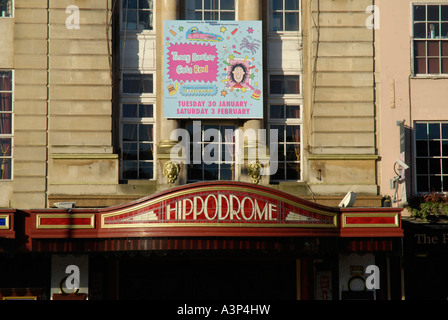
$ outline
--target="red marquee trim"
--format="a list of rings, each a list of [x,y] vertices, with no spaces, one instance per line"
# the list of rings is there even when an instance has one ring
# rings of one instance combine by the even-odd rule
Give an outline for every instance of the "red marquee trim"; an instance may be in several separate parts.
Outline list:
[[[33,238],[39,239],[64,238],[82,238],[99,239],[112,238],[173,237],[403,237],[400,218],[402,208],[336,208],[319,205],[272,188],[247,183],[216,181],[183,185],[172,188],[141,199],[120,205],[106,208],[87,209],[75,208],[69,212],[63,209],[50,209],[28,210],[30,218],[26,232]],[[212,214],[207,216],[199,206],[208,195],[212,200],[206,206]],[[198,205],[195,210],[191,205],[196,198]],[[230,200],[235,202],[229,206]],[[215,202],[221,198],[221,203]],[[246,201],[242,207],[243,198]]]

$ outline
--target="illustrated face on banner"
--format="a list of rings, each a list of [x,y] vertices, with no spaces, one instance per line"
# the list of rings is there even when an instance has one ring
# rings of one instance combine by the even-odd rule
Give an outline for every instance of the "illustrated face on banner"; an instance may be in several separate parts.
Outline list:
[[[168,118],[263,118],[262,39],[262,26],[260,21],[182,21],[165,21],[164,28],[165,43],[164,48],[164,116]]]

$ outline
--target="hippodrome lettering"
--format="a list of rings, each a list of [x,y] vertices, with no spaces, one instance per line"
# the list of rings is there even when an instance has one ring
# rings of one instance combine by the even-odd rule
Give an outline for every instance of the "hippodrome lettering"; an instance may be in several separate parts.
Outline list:
[[[166,220],[202,220],[213,221],[217,220],[236,221],[273,221],[277,220],[278,209],[277,205],[268,202],[263,205],[259,203],[257,199],[246,196],[241,199],[234,195],[217,194],[219,195],[210,194],[206,196],[196,196],[179,200],[173,204],[166,205]]]

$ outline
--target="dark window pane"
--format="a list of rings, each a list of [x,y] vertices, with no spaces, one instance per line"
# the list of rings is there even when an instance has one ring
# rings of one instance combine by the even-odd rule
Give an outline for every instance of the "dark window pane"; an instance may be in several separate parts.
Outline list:
[[[283,80],[281,76],[275,75],[271,75],[270,78],[270,93],[273,94],[282,94],[283,92]]]
[[[441,173],[440,160],[441,159],[429,159],[429,173],[434,174],[439,174]]]
[[[429,155],[432,156],[440,156],[440,141],[429,141]]]
[[[420,57],[425,57],[426,55],[426,41],[414,41],[414,55]]]
[[[287,144],[286,147],[286,161],[300,161],[300,145],[298,144]]]
[[[123,28],[129,30],[135,30],[137,27],[137,22],[138,10],[125,10],[123,13]]]
[[[126,9],[126,8],[131,9],[137,9],[137,0],[123,0],[123,8]]]
[[[446,192],[448,189],[448,176],[444,176],[442,177],[443,185],[443,190],[441,191]]]
[[[204,12],[204,20],[217,20],[217,16],[215,19],[215,15],[214,12],[213,12],[208,11]]]
[[[12,89],[12,72],[10,71],[0,71],[0,91],[11,91]]]
[[[273,119],[282,119],[285,117],[284,114],[284,105],[271,105],[270,108],[270,118]]]
[[[193,164],[189,166],[188,175],[189,180],[203,180],[202,169],[202,165],[198,164]]]
[[[442,162],[442,173],[444,174],[448,174],[448,159],[443,159]],[[445,177],[444,180],[447,180],[448,177]],[[445,189],[444,187],[444,191],[448,191],[448,189]]]
[[[415,73],[420,74],[425,74],[427,73],[426,68],[426,59],[424,58],[417,58],[419,59],[415,59],[414,65]]]
[[[438,58],[434,59],[435,58],[432,58],[428,59],[428,73],[431,74],[439,74],[440,72],[440,64],[439,66],[440,61]]]
[[[153,125],[139,125],[139,141],[153,141]]]
[[[122,116],[125,118],[134,118],[138,117],[137,110],[137,105],[135,104],[123,104],[122,108],[123,108],[122,112]]]
[[[287,114],[286,118],[300,118],[300,106],[286,106]]]
[[[414,128],[415,130],[415,135],[416,139],[421,140],[425,140],[428,138],[427,131],[427,124],[423,123],[417,123]]]
[[[442,124],[442,139],[448,139],[448,124],[444,123],[446,124]]]
[[[151,30],[153,29],[152,22],[152,12],[148,11],[139,11],[139,22],[138,29],[141,30]]]
[[[277,131],[278,141],[279,142],[284,142],[284,126],[282,125],[271,125],[270,129],[272,130],[276,130]]]
[[[435,139],[440,139],[440,124],[436,123],[430,123],[429,126],[429,138],[430,140]]]
[[[288,10],[297,10],[299,9],[298,4],[299,6],[299,1],[297,0],[285,0],[285,9]]]
[[[442,156],[443,156],[447,157],[448,155],[448,141],[442,141]]]
[[[440,55],[439,41],[428,41],[428,56],[437,57]]]
[[[0,157],[4,157],[11,156],[12,146],[12,142],[10,138],[0,138]],[[0,159],[0,165],[2,160],[3,159]]]
[[[137,124],[123,124],[123,141],[137,141]]]
[[[428,5],[427,8],[428,13],[427,14],[427,20],[430,21],[438,21],[440,20],[439,13],[439,5]]]
[[[426,23],[415,23],[414,26],[414,37],[417,38],[426,38]]]
[[[299,29],[299,14],[294,12],[295,13],[287,13],[289,12],[285,13],[285,31],[298,31]]]
[[[9,157],[8,159],[1,159],[0,168],[0,179],[11,179],[11,167],[12,161]]]
[[[282,31],[283,29],[283,14],[281,13],[275,13],[275,11],[272,15],[271,24],[271,30],[274,31]]]
[[[272,0],[272,9],[275,10],[283,10],[283,0]]]
[[[441,8],[441,20],[444,21],[448,21],[448,5],[442,5]]]
[[[123,160],[137,160],[137,143],[123,143]]]
[[[416,170],[417,174],[428,174],[429,170],[427,169],[429,168],[428,163],[428,159],[424,158],[420,158],[416,160],[416,166],[417,166]]]
[[[448,23],[442,23],[441,26],[441,35],[439,35],[443,38],[448,38]]]
[[[427,141],[418,141],[416,142],[417,152],[417,156],[428,156],[428,145]]]
[[[426,6],[424,5],[417,5],[415,6],[414,7],[414,21],[425,21],[426,19]]]
[[[153,117],[153,105],[139,105],[139,117],[146,118],[146,117],[151,118]]]
[[[153,163],[151,162],[140,162],[139,165],[139,178],[142,179],[153,179]]]
[[[299,94],[300,92],[300,80],[299,76],[285,76],[286,87],[285,94]]]
[[[439,24],[437,23],[428,23],[427,26],[427,37],[433,39],[434,39],[440,36],[439,32]]]
[[[0,113],[0,134],[11,134],[12,132],[12,114],[10,113]]]
[[[428,177],[426,176],[417,176],[417,192],[428,192],[429,190]]]
[[[441,42],[442,46],[441,55],[447,57],[448,57],[448,41],[443,41]]]
[[[139,0],[139,9],[152,9],[153,7],[153,0]]]
[[[292,126],[288,125],[287,127],[286,125],[286,141],[289,142],[300,142],[300,126]]]
[[[125,161],[123,163],[123,178],[126,179],[137,179],[138,177],[138,169],[137,162],[133,162]]]
[[[209,165],[204,165],[204,180],[218,180],[219,178],[219,168],[217,164],[211,164]]]
[[[297,180],[301,177],[299,176],[300,170],[300,164],[298,163],[287,163],[286,168],[286,180]]]
[[[439,176],[430,176],[430,187],[429,185],[430,191],[435,192],[441,192],[441,177]]]
[[[0,94],[0,112],[8,112],[12,111],[12,93],[7,93],[3,92],[1,93]]]
[[[235,8],[234,0],[220,0],[221,4],[221,10],[234,10]]]
[[[153,144],[151,143],[140,143],[139,146],[139,159],[140,161],[145,160],[153,160]]]
[[[277,161],[285,161],[285,145],[283,144],[278,144],[277,147]],[[273,150],[272,148],[271,146],[271,150]]]
[[[235,20],[235,13],[233,12],[221,12],[220,16],[220,20]]]
[[[277,171],[271,175],[272,179],[272,180],[276,181],[281,180],[285,180],[285,165],[282,163],[278,163]]]
[[[442,73],[447,74],[448,72],[448,58],[444,58],[446,59],[442,59],[441,64],[442,62]]]
[[[124,74],[123,79],[123,92],[126,93],[140,94],[145,93],[153,93],[153,78],[152,74]]]
[[[232,168],[235,166],[228,164],[222,164],[220,168],[220,180],[233,180],[233,172]]]

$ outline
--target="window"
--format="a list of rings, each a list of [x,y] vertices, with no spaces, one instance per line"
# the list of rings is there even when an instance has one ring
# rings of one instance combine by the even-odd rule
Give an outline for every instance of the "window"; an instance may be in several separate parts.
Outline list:
[[[285,105],[281,104],[277,105],[271,104],[269,107],[269,133],[272,130],[277,130],[278,139],[277,150],[277,171],[271,173],[271,181],[276,182],[284,180],[292,180],[296,181],[301,179],[301,109],[299,105]],[[271,151],[275,149],[273,146],[269,146]]]
[[[289,94],[300,94],[300,75],[270,75],[270,94],[278,95]]]
[[[299,31],[299,0],[270,0],[270,8],[271,12],[270,21],[270,30],[275,32],[292,31]]]
[[[413,6],[413,33],[414,55],[414,74],[448,74],[448,5],[422,4]]]
[[[122,82],[123,84],[122,92],[125,94],[135,94],[139,95],[144,94],[149,94],[153,93],[153,76],[154,75],[150,74],[124,73]]]
[[[433,192],[448,192],[448,122],[430,122],[426,123],[416,123],[414,128],[415,130],[415,139],[416,157],[415,161],[416,185],[418,193]]]
[[[187,20],[235,20],[235,0],[187,0]]]
[[[190,159],[188,167],[188,181],[220,180],[235,180],[235,131],[236,127],[233,125],[223,125],[201,124],[201,141],[194,141],[196,128],[191,124],[186,127],[190,137]],[[201,161],[199,161],[199,156],[194,152],[197,150],[201,152]]]
[[[122,137],[121,142],[122,174],[122,179],[154,179],[154,138],[153,134],[154,130],[154,108],[152,104],[122,104]]]
[[[125,30],[153,30],[153,18],[154,14],[153,5],[153,0],[123,0],[122,3],[123,7],[122,14],[122,28]]]
[[[13,0],[0,0],[0,17],[12,17],[13,4]]]
[[[13,99],[12,82],[12,71],[0,71],[0,179],[12,179],[12,140],[13,136],[12,125],[13,109],[12,103]]]

